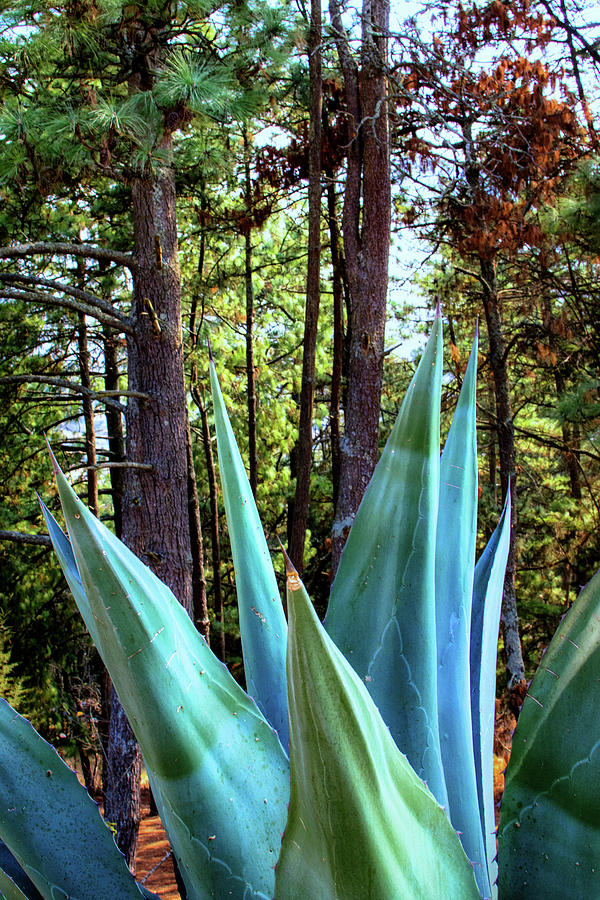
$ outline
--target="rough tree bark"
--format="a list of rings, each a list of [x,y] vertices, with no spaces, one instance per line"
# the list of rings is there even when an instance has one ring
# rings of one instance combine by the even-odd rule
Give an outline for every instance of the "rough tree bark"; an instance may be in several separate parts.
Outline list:
[[[116,826],[116,842],[125,856],[128,866],[133,870],[138,840],[140,817],[140,793],[141,755],[113,685],[110,685],[110,715],[105,793],[104,818]]]
[[[126,414],[127,460],[153,466],[150,471],[138,468],[126,468],[123,502],[123,540],[171,589],[190,615],[194,616],[188,492],[187,410],[184,373],[181,319],[181,287],[177,241],[175,184],[173,171],[167,168],[159,175],[135,178],[131,184],[134,239],[132,333],[127,336],[129,389],[145,395],[147,399],[129,397]],[[121,779],[111,779],[106,801],[108,817],[120,823],[118,843],[128,859],[134,858],[139,820],[139,781],[134,780],[140,758],[132,733],[121,715],[117,698],[113,693],[109,750],[110,768],[121,773]],[[207,621],[206,610],[195,613],[203,621]],[[163,143],[168,150],[168,134]],[[132,828],[125,822],[131,818]]]
[[[343,76],[348,130],[347,173],[342,224],[344,251],[350,298],[349,344],[347,396],[344,413],[344,435],[340,443],[340,486],[332,533],[332,570],[335,575],[345,540],[377,461],[387,293],[391,211],[388,114],[386,97],[387,85],[387,38],[389,23],[389,0],[365,0],[362,12],[362,34],[360,69],[352,55],[342,20],[339,0],[330,0],[330,14]]]
[[[496,423],[500,468],[501,489],[503,501],[510,489],[511,501],[511,527],[509,551],[504,584],[501,617],[509,690],[514,689],[525,678],[525,673],[521,647],[515,585],[517,517],[517,478],[516,474],[514,428],[504,342],[499,307],[495,261],[481,258],[480,263],[483,292],[483,303],[489,342],[489,360],[493,375],[496,410]]]
[[[308,46],[310,93],[308,216],[308,252],[302,374],[300,398],[300,412],[299,429],[295,455],[296,469],[296,487],[294,501],[291,505],[291,518],[288,536],[290,557],[299,573],[304,571],[304,549],[308,517],[313,442],[312,437],[317,339],[320,298],[321,208],[322,60],[321,44],[322,16],[320,0],[312,0]]]
[[[123,504],[123,538],[127,545],[167,583],[189,614],[193,615],[189,524],[187,505],[186,401],[181,322],[181,287],[177,241],[174,176],[170,170],[152,178],[136,178],[132,185],[132,210],[134,226],[135,262],[133,269],[133,334],[128,337],[128,388],[147,395],[148,399],[129,398],[126,415],[127,454],[129,461],[152,464],[153,470],[126,469]]]

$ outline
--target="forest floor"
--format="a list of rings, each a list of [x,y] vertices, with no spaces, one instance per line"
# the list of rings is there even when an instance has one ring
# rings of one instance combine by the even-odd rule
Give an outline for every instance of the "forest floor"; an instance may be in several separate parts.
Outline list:
[[[157,894],[164,900],[180,900],[180,895],[177,889],[170,852],[170,846],[159,817],[150,815],[149,804],[149,790],[143,788],[141,801],[142,813],[136,858],[136,880],[143,883],[147,889]]]

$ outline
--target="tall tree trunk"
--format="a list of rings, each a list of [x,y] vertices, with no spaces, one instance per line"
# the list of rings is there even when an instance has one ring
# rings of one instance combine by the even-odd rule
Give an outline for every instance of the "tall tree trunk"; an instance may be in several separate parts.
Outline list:
[[[333,350],[330,407],[330,422],[332,470],[333,505],[336,509],[339,493],[340,469],[340,411],[342,382],[344,370],[344,297],[346,280],[344,276],[344,263],[340,245],[334,180],[329,180],[327,188],[328,220],[332,269],[333,307]]]
[[[114,796],[113,780],[111,770],[117,771],[119,756],[110,763],[110,753],[116,750],[117,745],[110,743],[111,704],[113,693],[112,683],[107,670],[102,665],[101,674],[101,719],[99,730],[103,753],[102,784],[105,812],[107,808],[107,797]],[[120,337],[106,324],[103,328],[103,346],[105,366],[104,381],[106,391],[116,394],[120,388],[119,357],[119,347]],[[106,404],[105,413],[109,454],[109,462],[120,463],[125,461],[125,442],[121,410]],[[117,538],[122,539],[122,505],[124,486],[124,468],[118,467],[109,467],[114,528]],[[113,809],[119,817],[119,807],[115,800],[108,799],[108,809]],[[119,719],[115,719],[114,725],[117,726]]]
[[[224,609],[222,586],[218,499],[218,484],[207,411],[205,403],[197,384],[197,377],[193,373],[192,380],[192,396],[200,412],[201,417],[203,444],[207,469],[211,515],[211,556],[213,571],[213,607],[216,619],[219,623],[219,633],[217,645],[214,649],[222,662],[226,661]]]
[[[103,344],[105,367],[105,388],[107,392],[118,392],[120,388],[119,355],[119,349],[120,337],[108,326],[103,327]],[[125,443],[122,414],[120,410],[110,405],[106,405],[105,410],[109,455],[109,461],[115,463],[121,463],[125,461]],[[114,526],[117,537],[122,538],[122,507],[124,488],[124,469],[119,467],[109,468],[110,477]]]
[[[194,354],[192,358],[190,384],[191,395],[200,413],[202,430],[202,441],[207,468],[211,514],[211,558],[213,570],[213,607],[216,620],[219,624],[217,640],[212,649],[223,663],[226,659],[225,642],[224,611],[221,577],[221,564],[218,507],[218,486],[211,441],[208,417],[203,394],[198,384],[197,367]],[[193,294],[189,324],[189,329],[194,351],[196,351],[204,314],[204,289],[201,285],[200,294],[202,301],[200,321],[197,322],[198,294]],[[201,230],[197,270],[202,282],[206,249],[206,231],[203,226]],[[204,182],[201,178],[201,211],[207,210],[207,202],[204,190]],[[208,606],[205,588],[206,615],[208,621]]]
[[[493,504],[496,510],[498,506],[497,487],[497,438],[496,417],[493,410],[495,405],[495,394],[492,374],[491,379],[491,383],[488,383],[489,409],[488,420],[489,432],[488,469],[490,490],[492,494]],[[490,537],[493,530],[493,525],[489,535]]]
[[[252,188],[250,168],[250,147],[248,133],[245,127],[243,131],[244,153],[245,187],[245,200],[247,219],[246,227],[244,232],[245,248],[245,285],[246,307],[246,326],[245,330],[248,426],[249,464],[249,481],[253,494],[256,498],[258,478],[257,450],[256,411],[257,406],[254,355],[254,299],[252,263],[252,223],[253,217]]]
[[[123,540],[170,588],[189,613],[193,615],[189,523],[187,503],[187,422],[181,322],[181,288],[177,241],[174,175],[171,170],[154,178],[137,178],[131,183],[136,265],[133,270],[133,305],[134,333],[127,338],[129,389],[147,395],[148,399],[129,398],[126,415],[127,460],[153,466],[150,471],[128,467],[125,480]]]
[[[116,842],[125,856],[128,866],[134,871],[140,819],[140,794],[141,754],[113,685],[111,685],[110,702],[110,718],[104,812],[105,819],[116,826]]]
[[[321,0],[311,0],[311,14],[308,45],[310,94],[308,217],[308,252],[306,294],[299,430],[296,448],[296,486],[291,525],[289,532],[289,555],[299,573],[303,572],[304,552],[308,515],[313,442],[312,437],[317,338],[320,295],[321,213],[322,56],[321,49]]]
[[[96,466],[96,446],[93,402],[89,392],[91,388],[90,365],[90,355],[88,343],[88,334],[85,316],[80,313],[78,319],[78,357],[81,385],[87,392],[83,394],[82,401],[85,430],[85,447],[87,462],[87,505],[94,515],[98,516],[98,478]]]
[[[188,495],[187,417],[181,323],[181,288],[176,225],[176,197],[173,171],[168,169],[159,175],[134,178],[132,182],[132,209],[134,232],[135,264],[132,270],[134,332],[128,339],[128,389],[147,395],[147,399],[129,397],[126,414],[127,457],[129,461],[150,465],[152,469],[126,468],[123,503],[123,540],[170,588],[191,616],[193,612]],[[129,860],[134,854],[139,817],[139,751],[114,694],[111,709],[111,734],[109,746],[109,766],[122,774],[120,779],[112,778],[106,800],[108,817],[119,824],[117,842]],[[169,151],[169,138],[167,134],[162,145]]]
[[[579,424],[563,421],[561,427],[562,437],[564,445],[564,461],[570,484],[571,496],[577,500],[581,500],[582,492],[579,452],[580,446]],[[550,363],[558,399],[567,391],[562,362],[558,358],[560,346],[552,326],[554,318],[550,296],[545,292],[542,301],[542,322],[547,335],[548,345],[551,352]],[[562,583],[565,595],[565,603],[570,604],[573,583],[577,590],[578,580],[576,566],[572,561],[575,557],[574,546],[576,539],[576,528],[572,525],[566,531],[562,545],[563,554],[562,573]],[[542,283],[548,273],[542,272]]]
[[[209,638],[210,624],[208,613],[204,567],[204,553],[198,493],[193,454],[192,435],[188,417],[186,425],[186,446],[188,466],[188,503],[192,564],[192,597],[193,619],[197,629],[208,642]]]
[[[360,86],[358,68],[351,55],[338,0],[330,0],[330,12],[344,81],[349,143],[343,219],[344,250],[350,297],[348,380],[344,435],[340,444],[341,458],[339,493],[332,533],[332,568],[335,575],[345,540],[377,461],[387,293],[391,211],[388,117],[386,93],[387,83],[387,37],[389,25],[389,0],[366,0],[363,5]]]
[[[496,423],[498,442],[501,486],[503,501],[510,489],[511,501],[511,526],[509,552],[504,583],[501,619],[504,641],[509,691],[516,688],[525,675],[520,639],[515,584],[517,517],[517,480],[516,475],[514,429],[504,342],[498,300],[498,290],[494,260],[480,259],[483,290],[483,302],[488,334],[490,366],[493,374],[496,409]]]

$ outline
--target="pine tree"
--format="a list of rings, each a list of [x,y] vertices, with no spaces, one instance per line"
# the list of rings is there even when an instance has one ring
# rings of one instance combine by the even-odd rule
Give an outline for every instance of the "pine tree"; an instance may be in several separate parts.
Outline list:
[[[127,345],[127,384],[125,413],[127,453],[121,509],[122,538],[170,586],[191,615],[193,610],[191,557],[194,549],[190,540],[188,427],[181,319],[181,280],[178,249],[176,177],[191,170],[202,122],[247,116],[263,98],[261,91],[239,84],[237,68],[268,65],[281,56],[283,10],[271,10],[264,4],[226,8],[220,20],[209,21],[213,7],[198,1],[167,7],[155,1],[135,6],[110,1],[78,0],[74,3],[31,8],[25,3],[3,13],[6,38],[0,47],[5,101],[1,117],[2,157],[0,176],[7,192],[21,187],[42,200],[48,219],[57,197],[68,198],[71,216],[113,200],[112,217],[129,219],[132,239],[122,241],[126,248],[111,246],[111,221],[85,218],[85,241],[71,228],[71,240],[13,243],[21,237],[18,227],[6,234],[8,245],[0,249],[0,258],[15,261],[0,289],[7,300],[18,284],[24,302],[59,302],[105,325],[112,335],[124,334]],[[106,815],[117,824],[118,840],[129,861],[133,861],[139,815],[139,753],[113,693],[109,768],[113,773],[106,799]],[[64,271],[72,259],[94,261],[96,290],[73,288],[66,277],[49,286],[43,270],[50,258]],[[230,35],[241,28],[246,34],[242,59],[230,53]],[[100,284],[118,268],[114,300],[101,296]],[[205,633],[208,621],[204,596],[194,616]]]

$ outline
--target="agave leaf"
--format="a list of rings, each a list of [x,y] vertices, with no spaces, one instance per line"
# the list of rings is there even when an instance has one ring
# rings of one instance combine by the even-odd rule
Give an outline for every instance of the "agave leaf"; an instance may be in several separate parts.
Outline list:
[[[28,877],[44,897],[92,897],[96,900],[113,900],[117,898],[140,898],[143,894],[141,887],[137,885],[114,841],[113,834],[103,821],[97,806],[77,779],[76,775],[62,760],[53,748],[37,734],[33,727],[2,699],[0,703],[0,835]]]
[[[493,782],[493,753],[495,718],[496,672],[498,637],[506,565],[509,549],[511,521],[510,492],[508,490],[501,518],[475,568],[473,587],[473,603],[472,607],[470,669],[472,730],[477,783],[477,799],[486,850],[487,865],[493,898],[497,895],[496,833]]]
[[[598,897],[600,875],[600,718],[598,712],[598,687],[600,680],[600,571],[590,581],[558,628],[529,688],[514,735],[510,762],[507,770],[499,833],[499,887],[501,898],[536,900],[572,897]]]
[[[448,796],[448,810],[451,822],[459,834],[466,853],[473,865],[476,879],[483,897],[490,898],[491,892],[478,803],[471,716],[470,679],[470,641],[473,576],[476,543],[478,486],[476,424],[477,340],[476,336],[453,420],[441,458],[436,557],[436,610],[438,677],[437,683],[441,750]],[[457,760],[461,761],[459,775],[457,771]]]
[[[235,572],[245,673],[248,692],[277,732],[284,747],[288,747],[288,721],[285,670],[287,626],[280,595],[269,551],[245,469],[228,417],[214,364],[211,359],[210,373],[218,448],[219,466]]]
[[[290,718],[291,795],[289,813],[276,872],[276,900],[296,900],[300,895],[308,900],[358,900],[399,897],[405,900],[437,900],[479,898],[473,872],[446,814],[399,750],[362,681],[321,625],[298,576],[287,559],[289,628],[287,666]]]
[[[38,890],[28,877],[11,852],[6,844],[0,840],[0,868],[4,877],[10,880],[6,882],[6,891],[11,891],[10,881],[30,900],[43,900],[43,896]],[[0,896],[4,889],[0,886]]]
[[[442,365],[441,318],[437,315],[433,331],[410,386],[389,439],[364,496],[343,551],[331,594],[325,627],[368,688],[399,748],[405,753],[418,775],[424,779],[442,806],[447,804],[439,741],[437,697],[435,617],[435,551],[439,490],[440,443],[439,422]]]
[[[93,634],[143,753],[163,822],[179,862],[190,898],[272,896],[274,863],[285,818],[289,787],[289,763],[276,735],[254,704],[214,655],[170,590],[84,507],[58,469],[56,477],[79,579],[87,600],[79,608]],[[78,601],[81,593],[71,565],[64,568]]]
[[[95,645],[98,646],[98,634],[95,620],[90,608],[79,574],[76,561],[69,541],[56,520],[42,499],[38,495],[38,501],[42,510],[50,538],[72,593],[85,621],[89,632]]]
[[[28,900],[27,895],[23,893],[19,887],[7,873],[0,869],[0,896],[6,900]]]

